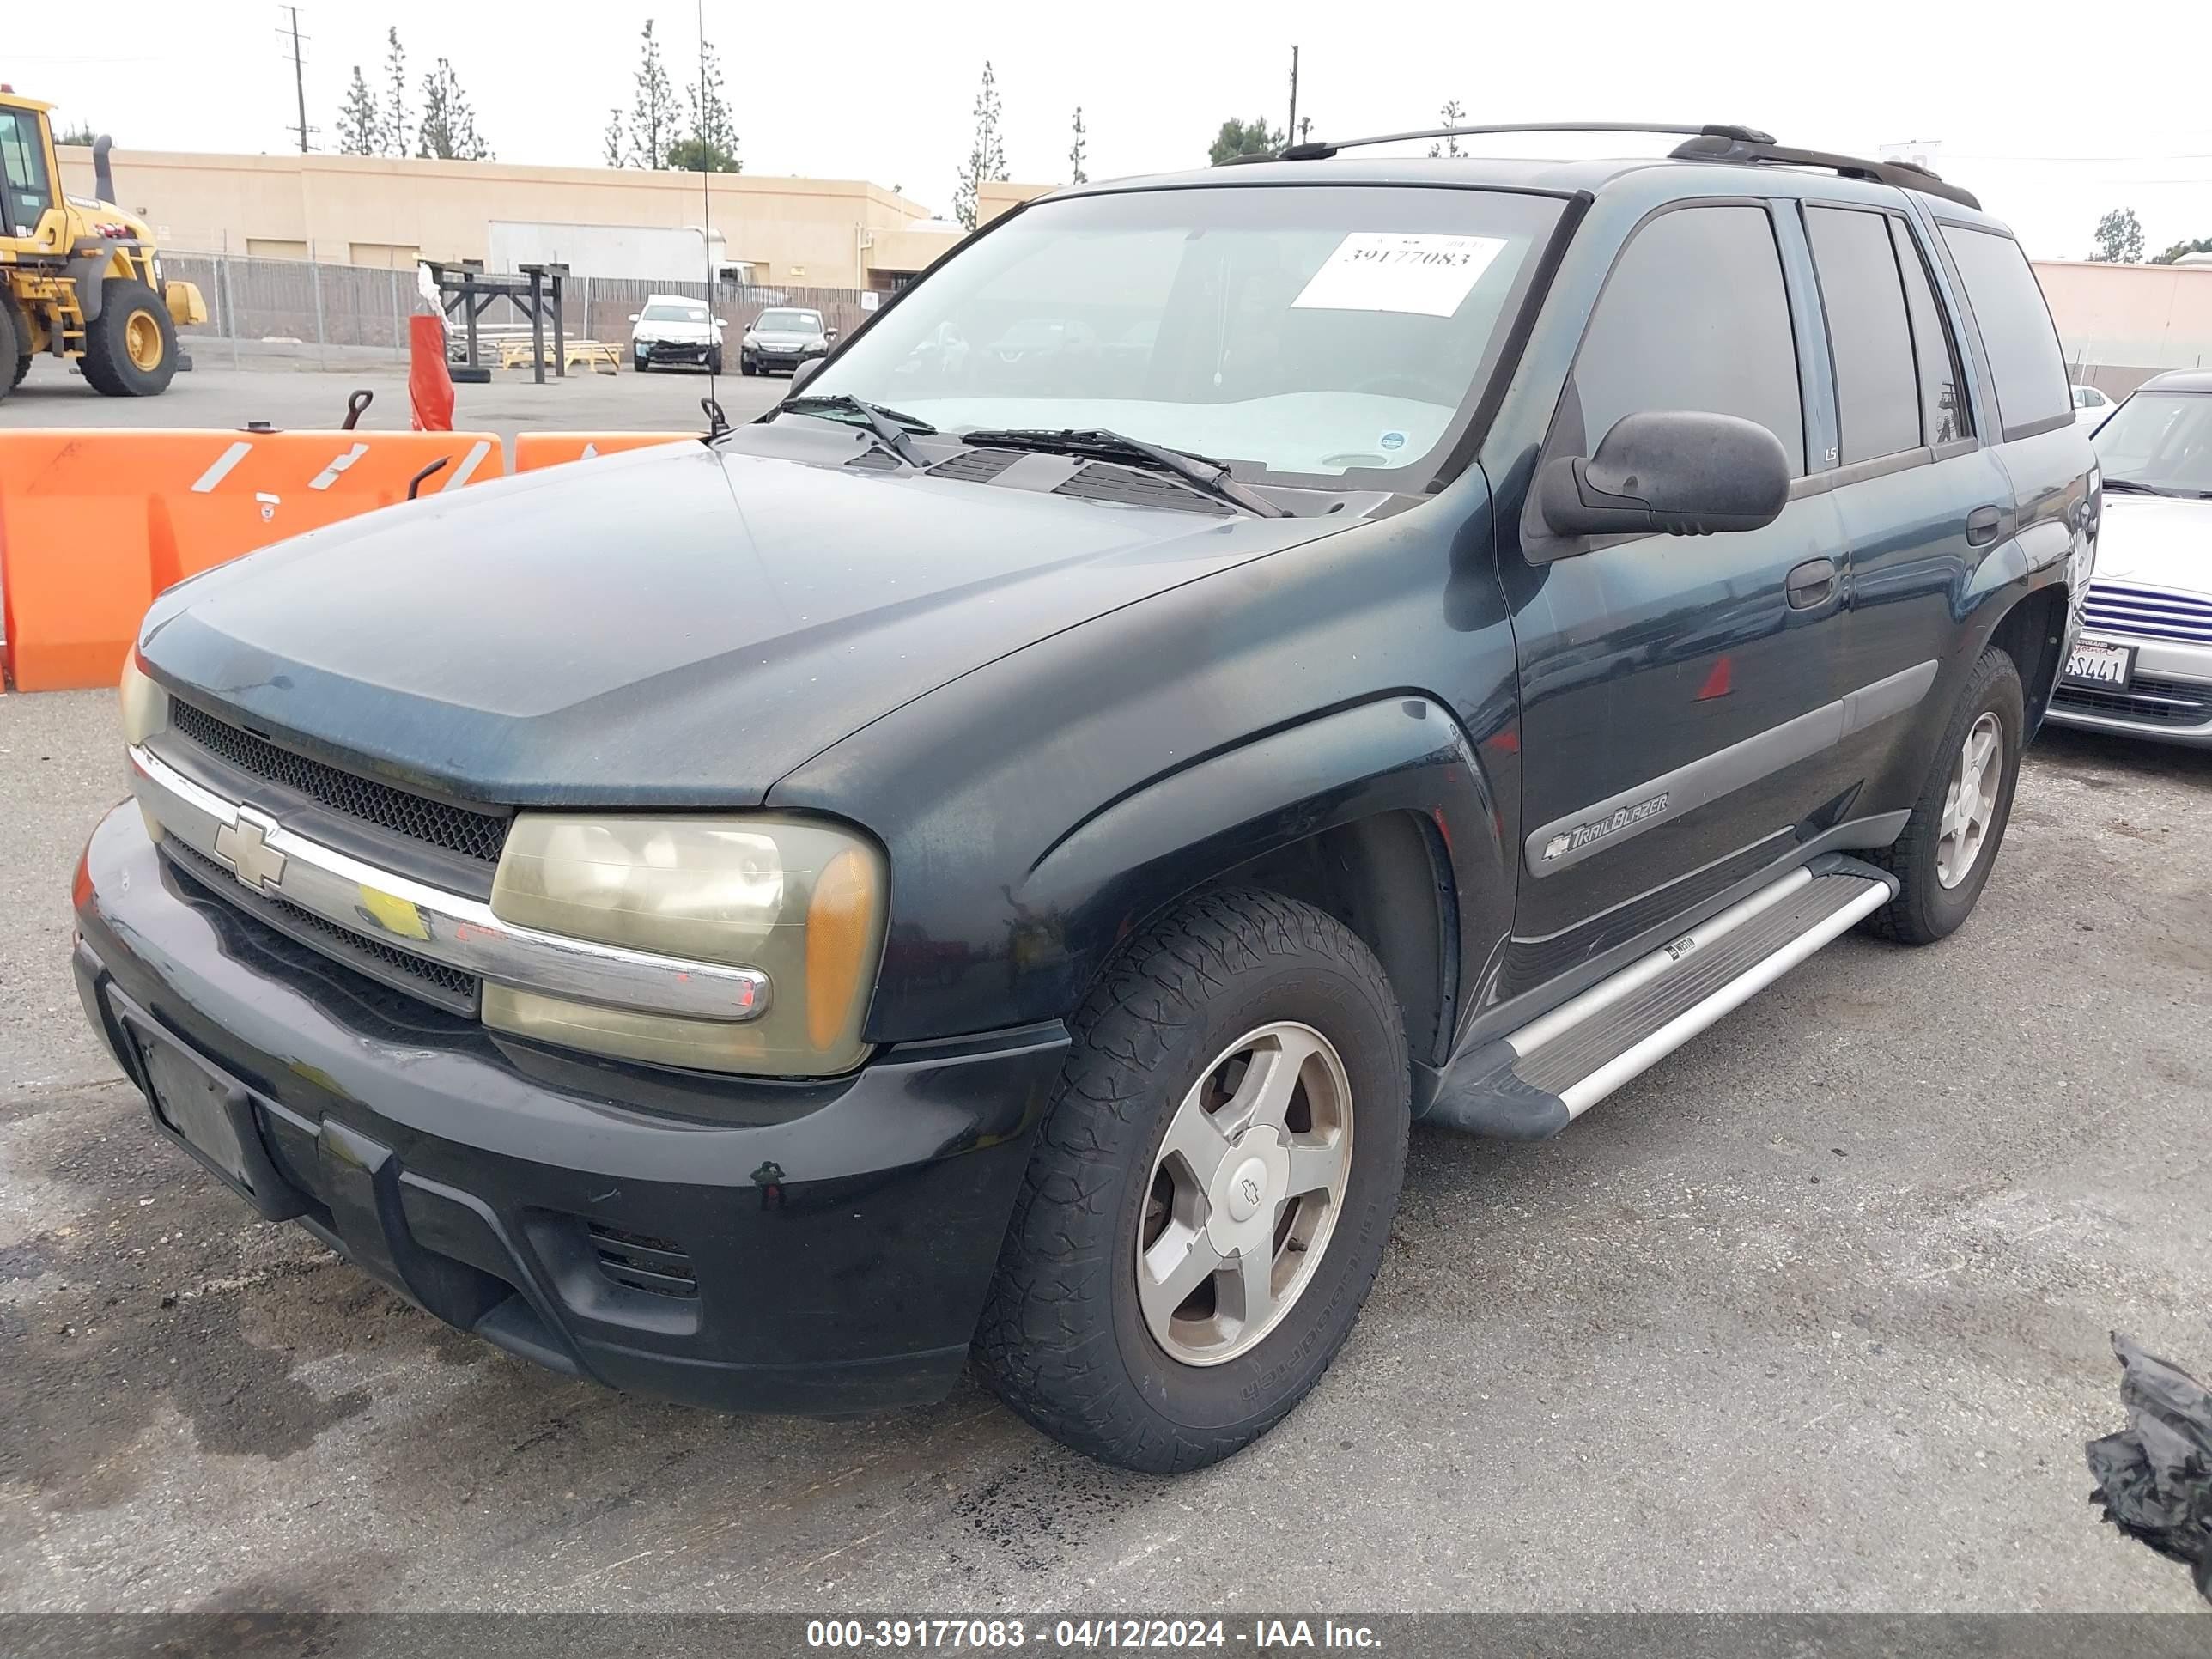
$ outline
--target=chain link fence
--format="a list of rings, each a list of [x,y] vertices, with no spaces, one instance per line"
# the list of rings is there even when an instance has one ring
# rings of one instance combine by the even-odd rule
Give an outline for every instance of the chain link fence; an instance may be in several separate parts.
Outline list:
[[[209,321],[181,331],[191,349],[208,362],[240,362],[270,356],[298,357],[334,365],[380,359],[404,362],[408,348],[408,317],[434,309],[420,293],[416,271],[234,255],[165,252],[160,257],[164,276],[197,283],[207,304]],[[656,294],[708,300],[734,337],[767,308],[787,306],[818,310],[829,327],[848,334],[863,320],[878,295],[839,288],[710,285],[698,280],[596,277],[579,273],[564,282],[561,322],[568,337],[627,345],[633,316]],[[504,295],[494,300],[479,318],[479,329],[526,327],[528,319]]]

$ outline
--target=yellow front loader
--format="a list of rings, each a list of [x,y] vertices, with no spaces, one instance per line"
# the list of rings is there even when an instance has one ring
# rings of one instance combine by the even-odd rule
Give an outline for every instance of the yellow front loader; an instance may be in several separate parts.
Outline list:
[[[206,306],[196,285],[180,281],[164,283],[151,228],[115,205],[106,136],[94,144],[97,201],[64,194],[46,104],[22,97],[0,85],[0,399],[21,382],[36,352],[78,361],[87,383],[110,396],[150,396],[166,390],[180,364],[177,325],[206,321]]]

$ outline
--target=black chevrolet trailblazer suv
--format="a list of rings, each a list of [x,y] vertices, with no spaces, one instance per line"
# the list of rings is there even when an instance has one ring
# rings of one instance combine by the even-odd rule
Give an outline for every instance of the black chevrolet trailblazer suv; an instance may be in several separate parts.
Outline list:
[[[1259,1437],[1314,1386],[1352,1326],[1383,1255],[1413,1121],[1493,1137],[1546,1137],[1850,927],[1927,945],[1961,926],[1998,857],[2020,763],[2067,656],[2093,555],[2100,488],[2046,308],[2020,246],[1966,194],[1921,170],[1787,149],[1747,128],[1679,128],[1642,160],[1399,159],[1316,143],[1249,166],[1062,190],[991,223],[885,306],[761,421],[713,437],[442,495],[298,538],[171,589],[149,611],[121,696],[135,796],[95,829],[75,880],[82,1002],[167,1133],[269,1218],[291,1219],[436,1316],[559,1371],[709,1407],[836,1414],[939,1397],[970,1362],[1030,1421],[1089,1454],[1145,1470],[1201,1466]]]

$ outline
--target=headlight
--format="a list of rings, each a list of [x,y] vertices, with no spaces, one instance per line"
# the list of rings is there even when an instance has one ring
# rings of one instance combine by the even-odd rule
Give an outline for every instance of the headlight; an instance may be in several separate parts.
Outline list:
[[[768,988],[754,1005],[717,1021],[641,1012],[488,983],[483,988],[483,1019],[494,1029],[609,1055],[705,1070],[766,1074],[827,1075],[852,1069],[868,1053],[860,1034],[882,947],[889,882],[881,852],[855,833],[811,820],[764,815],[724,818],[523,813],[514,822],[495,876],[490,907],[501,920],[550,933],[663,956],[753,969],[768,976]]]
[[[169,696],[139,667],[135,647],[126,657],[119,682],[120,722],[126,745],[137,746],[167,728],[169,712]],[[141,799],[139,809],[149,838],[158,842],[162,834],[160,823]]]
[[[167,694],[142,670],[134,650],[126,659],[118,685],[123,734],[127,744],[138,745],[167,728],[170,703]]]

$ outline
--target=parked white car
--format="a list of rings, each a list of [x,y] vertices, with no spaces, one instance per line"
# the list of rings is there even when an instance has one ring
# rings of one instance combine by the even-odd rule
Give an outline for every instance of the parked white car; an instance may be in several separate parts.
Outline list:
[[[2212,369],[2161,374],[2144,384],[2099,427],[2094,440],[2103,475],[2103,496],[2095,571],[2086,592],[2083,629],[2054,692],[2048,719],[2058,725],[2111,731],[2200,747],[2212,747]]]
[[[680,362],[706,367],[711,374],[721,372],[724,326],[703,301],[681,295],[650,294],[642,311],[629,317],[633,328],[631,339],[633,366],[640,372],[661,365]]]
[[[2076,424],[2094,430],[2118,405],[2117,401],[2094,386],[2075,384],[2070,387]]]

